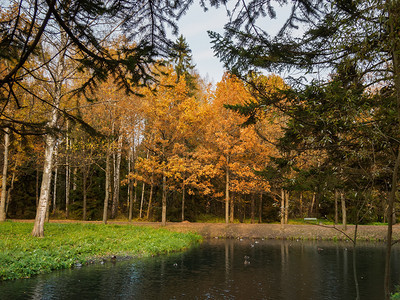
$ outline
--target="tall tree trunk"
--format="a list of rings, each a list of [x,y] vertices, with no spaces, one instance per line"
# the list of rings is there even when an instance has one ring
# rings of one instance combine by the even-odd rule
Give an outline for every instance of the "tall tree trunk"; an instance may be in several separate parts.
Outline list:
[[[116,158],[114,162],[114,189],[112,207],[112,218],[116,218],[118,212],[119,202],[120,182],[120,173],[121,157],[122,147],[123,137],[121,133],[118,138],[118,144]]]
[[[285,211],[284,207],[285,205],[285,192],[283,188],[281,190],[281,207],[280,211],[281,215],[281,226],[283,227],[285,223]]]
[[[229,224],[229,201],[230,203],[229,186],[230,182],[229,181],[229,156],[227,156],[226,159],[227,160],[226,167],[226,185],[225,206],[225,223]]]
[[[386,0],[386,8],[389,16],[388,21],[390,32],[390,38],[393,44],[391,50],[393,65],[394,85],[396,94],[397,122],[397,130],[400,131],[400,42],[399,38],[400,26],[400,6],[398,0]],[[388,225],[386,243],[387,241],[386,251],[384,285],[385,299],[390,300],[390,269],[392,242],[392,233],[394,220],[393,216],[394,212],[394,205],[396,197],[396,192],[398,188],[398,176],[400,161],[400,148],[398,145],[397,150],[398,151],[392,176],[392,182],[388,202],[388,210],[387,217]]]
[[[313,192],[312,199],[311,207],[310,208],[310,212],[309,216],[312,216],[313,214],[314,208],[313,210],[316,199],[316,192]]]
[[[39,192],[40,194],[39,185],[39,165],[37,165],[36,168],[36,185],[35,189],[36,203],[36,209],[39,203]]]
[[[39,237],[44,237],[44,224],[49,206],[51,187],[51,183],[53,164],[53,156],[56,144],[56,138],[53,132],[48,132],[45,136],[45,149],[44,162],[41,186],[40,190],[39,203],[38,202],[34,226],[32,232],[32,236]],[[47,126],[53,130],[56,129],[59,116],[58,107],[59,109],[60,102],[62,95],[62,80],[56,80],[58,78],[60,78],[63,71],[63,56],[59,61],[55,71],[55,88],[53,98],[53,107],[51,113],[51,119]]]
[[[393,222],[394,204],[398,187],[398,174],[400,162],[400,148],[397,149],[398,153],[394,169],[392,176],[392,183],[391,189],[388,200],[387,220],[388,224],[386,243],[387,243],[386,248],[385,273],[384,280],[385,295],[385,299],[390,299],[390,266],[391,258],[392,242],[393,226]]]
[[[133,184],[132,182],[132,191],[130,200],[129,209],[129,221],[131,221],[133,217],[133,213],[134,203],[136,203],[137,195],[137,180],[136,178]]]
[[[139,217],[141,220],[142,216],[143,208],[144,200],[145,184],[145,182],[143,182],[142,187],[141,199],[139,213]]]
[[[129,187],[128,204],[129,208],[128,217],[129,221],[131,221],[133,216],[133,205],[134,195],[136,199],[136,185],[137,181],[135,178],[135,184],[130,178],[129,181]],[[131,147],[130,145],[129,150],[129,161],[128,159],[129,174],[131,171],[131,167],[135,172],[135,154],[136,154],[134,141],[134,137],[132,135],[130,138]]]
[[[289,191],[286,191],[286,189],[284,194],[285,198],[285,224],[288,224],[289,206]]]
[[[230,198],[230,223],[234,223],[234,208],[235,210],[234,201],[234,194],[232,194],[232,196]]]
[[[129,212],[129,210],[130,202],[132,190],[132,182],[131,177],[130,179],[128,175],[127,195],[127,199],[126,204]],[[132,151],[130,146],[129,148],[128,159],[127,164],[128,162],[128,174],[132,173],[131,172],[131,167]],[[128,214],[129,216],[129,213]]]
[[[50,94],[52,98],[52,107],[50,115],[50,119],[46,126],[50,129],[45,136],[45,153],[43,170],[39,201],[36,214],[34,226],[32,233],[33,236],[42,237],[44,236],[44,223],[49,206],[51,187],[51,183],[53,163],[53,155],[56,143],[56,138],[54,131],[58,129],[57,124],[59,117],[59,112],[60,102],[63,96],[63,86],[66,79],[65,73],[67,69],[65,63],[66,51],[68,43],[68,38],[65,32],[61,30],[60,39],[60,44],[58,44],[60,51],[54,61],[58,59],[53,69],[48,63],[46,66],[47,70],[50,74],[54,85],[54,89]]]
[[[44,224],[46,217],[47,208],[50,195],[50,189],[52,173],[52,166],[53,154],[55,143],[55,138],[52,134],[48,133],[45,138],[45,151],[43,173],[40,194],[39,203],[37,209],[34,227],[32,232],[32,236],[39,237],[44,237]]]
[[[6,205],[7,185],[7,180],[8,162],[9,142],[9,128],[5,128],[4,131],[4,160],[3,164],[2,181],[1,191],[0,206],[0,222],[4,222],[6,219]]]
[[[57,196],[57,187],[58,171],[58,167],[56,163],[55,165],[54,175],[53,192],[53,200],[52,213],[54,214],[56,210],[57,206],[56,204]],[[57,161],[57,153],[55,153],[55,158]],[[56,147],[55,152],[57,152],[57,148]]]
[[[14,168],[13,174],[11,178],[11,180],[10,187],[7,192],[6,209],[6,216],[7,214],[9,205],[10,205],[12,197],[12,192],[14,189],[14,184],[16,171]],[[17,163],[16,165],[15,163],[15,169],[16,167]]]
[[[262,223],[262,219],[263,205],[263,195],[264,194],[260,193],[259,204],[259,223]]]
[[[45,219],[47,223],[48,222],[49,223],[50,219],[49,221],[50,211],[50,203],[51,203],[50,199],[50,195],[51,193],[49,192],[49,200],[47,202],[46,215]],[[49,190],[50,192],[51,190],[51,181],[50,184]]]
[[[253,194],[249,195],[251,196],[251,224],[254,224],[255,214],[255,198],[254,200],[255,195]]]
[[[150,216],[151,207],[152,203],[153,192],[154,182],[153,183],[154,179],[154,175],[152,172],[151,181],[150,192],[148,204],[147,215],[147,220],[149,220]]]
[[[10,182],[10,187],[7,192],[7,196],[6,205],[5,213],[7,214],[9,206],[10,202],[11,204],[12,196],[12,192],[14,188],[14,184],[16,173],[16,171],[14,170],[12,175],[11,184]]]
[[[165,171],[163,168],[162,179],[162,226],[165,226],[166,224],[166,219],[167,201],[167,197],[166,176]]]
[[[73,167],[72,170],[73,170],[72,173],[73,177],[72,175],[72,189],[75,193],[77,189],[77,177],[78,179],[77,173],[78,169],[77,167]],[[73,203],[74,201],[75,197],[74,199],[73,197]],[[72,141],[71,142],[72,144]]]
[[[337,190],[335,190],[335,200],[334,198],[335,204],[335,225],[339,224],[338,223],[338,196],[339,194]]]
[[[105,196],[104,200],[103,219],[103,223],[106,224],[107,224],[108,216],[108,203],[110,198],[111,190],[111,185],[110,181],[111,177],[110,156],[110,145],[108,145],[106,153],[106,167],[105,176],[106,174],[105,183]]]
[[[299,207],[300,212],[300,216],[302,217],[304,216],[303,211],[303,192],[300,192],[299,203],[300,201],[300,209]]]
[[[67,220],[69,217],[69,213],[70,193],[70,184],[71,172],[69,158],[70,141],[68,132],[69,130],[69,123],[67,120],[67,129],[66,144],[65,171],[66,175],[65,184],[65,202],[66,206],[65,211]]]
[[[85,222],[87,218],[87,179],[89,175],[89,166],[84,166],[83,169],[82,187],[83,191],[83,216],[82,218]]]
[[[343,230],[347,230],[347,216],[346,205],[345,200],[344,193],[342,190],[340,194],[341,198],[341,202],[342,214],[342,218]]]
[[[181,216],[181,221],[183,222],[185,219],[185,196],[186,192],[185,189],[185,185],[183,181],[182,186],[182,199]]]

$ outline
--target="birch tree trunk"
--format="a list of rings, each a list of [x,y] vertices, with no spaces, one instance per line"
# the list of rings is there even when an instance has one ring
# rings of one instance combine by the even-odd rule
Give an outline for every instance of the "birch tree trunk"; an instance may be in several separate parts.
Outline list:
[[[110,174],[111,170],[110,165],[110,149],[109,151],[110,146],[108,144],[106,154],[106,169],[105,173],[106,177],[105,182],[105,196],[104,200],[103,219],[103,223],[106,224],[107,224],[108,216],[108,204],[110,196],[110,191],[111,187],[110,180]]]
[[[140,220],[142,217],[143,206],[144,200],[145,184],[144,182],[143,182],[142,188],[141,199],[140,205],[139,216]]]
[[[133,209],[133,205],[134,193],[136,198],[136,186],[133,181],[129,178],[129,186],[128,205],[129,209],[128,210],[128,220],[131,221],[132,219]],[[136,150],[135,152],[134,136],[131,136],[130,139],[131,146],[129,148],[129,161],[128,159],[129,174],[131,171],[131,167],[134,171],[135,169],[135,156]],[[136,178],[135,181],[136,183]]]
[[[40,192],[39,203],[37,209],[34,226],[32,233],[32,236],[39,237],[44,237],[44,226],[50,193],[50,189],[52,173],[52,166],[53,154],[55,143],[55,137],[51,133],[47,133],[45,139],[45,151],[43,173],[41,187]]]
[[[255,214],[255,203],[254,194],[251,194],[251,224],[254,224]]]
[[[314,208],[313,210],[316,198],[316,192],[313,192],[312,199],[312,201],[310,209],[310,214],[308,215],[312,216],[313,214]]]
[[[36,169],[36,184],[35,188],[36,204],[36,209],[39,203],[39,192],[40,194],[39,185],[39,167],[37,164]]]
[[[56,210],[57,191],[57,187],[58,171],[58,166],[56,162],[55,164],[54,176],[53,191],[53,202],[52,213],[54,214]],[[57,162],[57,148],[56,146],[55,153],[55,159]]]
[[[128,176],[127,194],[127,199],[126,203],[128,210],[129,211],[131,195],[132,191],[132,181]],[[128,162],[128,174],[132,173],[131,172],[131,163],[132,151],[130,146],[129,148],[127,164]],[[129,217],[129,213],[128,211],[128,215]]]
[[[89,173],[89,166],[84,166],[83,173],[82,183],[83,187],[83,215],[82,219],[85,221],[87,218],[87,180]]]
[[[44,237],[44,223],[46,218],[46,214],[49,207],[53,162],[53,158],[56,142],[56,137],[54,132],[57,128],[57,124],[59,117],[59,110],[61,98],[63,97],[63,84],[66,79],[65,72],[66,71],[65,58],[68,41],[66,33],[61,31],[60,42],[58,45],[60,50],[59,55],[56,59],[58,59],[55,63],[54,68],[48,64],[46,67],[53,81],[54,87],[52,87],[52,92],[48,91],[52,99],[52,106],[50,116],[50,120],[47,125],[48,129],[49,129],[45,136],[45,153],[43,171],[40,193],[32,236],[40,237]]]
[[[147,213],[147,220],[149,220],[150,216],[151,207],[152,203],[153,192],[154,182],[153,183],[154,179],[154,174],[152,173],[151,179],[151,183],[149,199]]]
[[[234,202],[234,195],[233,193],[230,197],[230,223],[234,223],[234,211],[235,207]]]
[[[165,170],[163,170],[162,179],[162,226],[165,226],[166,224],[166,218],[167,200],[166,181],[166,177]]]
[[[132,183],[132,190],[130,198],[129,211],[129,221],[131,221],[133,216],[133,211],[134,203],[136,202],[137,192],[137,180],[136,178],[134,183]]]
[[[229,221],[229,204],[230,200],[229,189],[229,156],[226,157],[227,162],[226,169],[226,187],[225,204],[225,221],[228,225]]]
[[[67,120],[67,127],[66,146],[65,171],[66,175],[65,188],[65,199],[66,209],[65,207],[66,219],[70,218],[69,217],[69,212],[70,194],[70,180],[71,176],[70,175],[71,173],[69,159],[69,155],[70,143],[68,129],[69,131],[69,123]]]
[[[285,200],[285,224],[288,224],[289,206],[289,191],[284,190],[286,191],[284,192]]]
[[[72,189],[75,193],[77,189],[77,176],[78,178],[77,173],[78,169],[77,167],[73,167],[72,170],[73,170],[72,173],[73,177],[72,175]],[[73,197],[73,201],[74,203],[74,199]],[[72,145],[72,140],[71,143]]]
[[[301,217],[305,216],[303,214],[303,192],[300,192],[300,200],[299,198],[300,206],[300,213]]]
[[[335,190],[335,200],[334,198],[335,204],[335,225],[338,224],[338,192],[339,191]]]
[[[262,223],[262,219],[263,205],[263,195],[264,194],[260,193],[259,204],[259,223]]]
[[[284,207],[285,203],[285,192],[283,188],[281,190],[281,207],[280,211],[281,215],[281,226],[283,227],[285,223],[285,211]]]
[[[9,128],[5,128],[4,131],[4,159],[2,177],[1,195],[0,202],[0,222],[4,222],[6,219],[6,206],[7,186],[7,180],[8,162],[9,142]]]
[[[344,193],[342,190],[340,194],[341,198],[341,202],[342,214],[342,222],[343,230],[347,230],[347,216],[346,205],[345,200]]]
[[[115,163],[114,168],[114,188],[112,210],[112,218],[116,218],[116,217],[118,213],[119,202],[120,182],[120,175],[121,157],[122,147],[123,137],[121,133],[118,138],[118,145]]]
[[[186,184],[182,183],[182,206],[181,210],[182,210],[181,219],[182,223],[185,219],[185,193],[186,195],[185,189],[185,185]]]

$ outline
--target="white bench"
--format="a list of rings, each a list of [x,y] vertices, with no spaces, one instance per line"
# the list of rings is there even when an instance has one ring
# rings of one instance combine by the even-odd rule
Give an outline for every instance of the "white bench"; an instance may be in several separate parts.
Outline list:
[[[304,218],[304,221],[317,221],[317,218]]]

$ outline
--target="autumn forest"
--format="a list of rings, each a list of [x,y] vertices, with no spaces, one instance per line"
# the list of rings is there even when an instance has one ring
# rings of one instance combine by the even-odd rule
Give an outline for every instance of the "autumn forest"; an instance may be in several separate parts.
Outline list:
[[[119,218],[158,221],[193,221],[213,219],[230,222],[249,219],[253,222],[278,221],[280,217],[280,199],[281,187],[273,187],[260,173],[266,166],[271,165],[271,157],[279,157],[279,152],[275,144],[282,135],[281,127],[285,122],[284,116],[276,110],[265,114],[265,119],[256,125],[243,126],[247,118],[234,111],[226,108],[225,104],[240,105],[255,101],[245,83],[227,72],[215,87],[201,79],[190,64],[190,53],[182,36],[179,40],[185,51],[176,54],[188,63],[186,68],[182,62],[176,60],[157,67],[157,86],[136,88],[129,94],[114,82],[113,77],[98,85],[90,94],[70,96],[80,78],[76,79],[73,69],[69,70],[68,61],[63,61],[62,72],[65,77],[59,81],[42,85],[34,81],[33,86],[21,87],[20,93],[27,93],[22,88],[33,89],[46,99],[46,104],[28,96],[19,104],[22,108],[8,106],[9,113],[27,122],[43,123],[52,122],[54,140],[49,141],[47,135],[20,135],[16,132],[5,132],[3,145],[4,161],[8,161],[8,191],[5,209],[9,218],[34,218],[43,187],[49,143],[53,149],[51,166],[47,166],[51,178],[48,183],[48,217],[53,218],[67,218],[85,220],[103,220]],[[259,77],[270,90],[283,89],[284,83],[280,77],[272,75]],[[295,214],[300,217],[313,213],[308,193],[304,193],[303,209]],[[62,113],[67,112],[73,117],[65,118]],[[76,115],[80,122],[74,120]]]
[[[158,221],[163,223],[180,221],[249,222],[273,222],[288,223],[288,219],[320,218],[335,224],[384,222],[396,215],[395,204],[398,162],[396,99],[392,66],[387,57],[392,49],[380,31],[376,42],[380,47],[375,54],[367,43],[364,48],[342,48],[340,37],[349,36],[353,6],[325,12],[318,6],[302,12],[322,21],[317,30],[306,31],[307,46],[290,42],[284,47],[283,41],[274,41],[276,48],[256,48],[257,34],[245,36],[228,29],[224,36],[209,32],[215,53],[230,71],[214,85],[199,76],[192,60],[190,47],[183,36],[172,42],[166,39],[164,23],[177,30],[170,11],[155,13],[150,9],[137,9],[137,14],[121,21],[119,14],[98,4],[88,7],[87,14],[98,14],[93,20],[80,11],[81,5],[61,7],[30,5],[21,2],[1,11],[3,37],[1,46],[2,130],[2,180],[0,219],[36,218],[33,235],[43,236],[43,224],[46,218],[107,221],[113,219]],[[311,79],[308,84],[292,78],[284,79],[272,72],[275,65],[294,65],[308,74],[316,66],[325,65],[329,74],[326,80]],[[350,22],[343,25],[337,24],[334,33],[324,18],[337,18],[337,13]],[[329,41],[330,36],[335,41],[330,48],[309,55],[310,51]],[[135,4],[122,1],[119,11],[132,10]],[[154,16],[159,27],[152,27],[142,19]],[[359,43],[364,33],[361,29],[353,38],[354,43]],[[141,30],[152,38],[138,42]],[[379,20],[364,11],[372,25]],[[134,33],[126,28],[133,23],[139,26]],[[107,16],[115,17],[115,22],[103,22]],[[233,22],[231,26],[239,30],[241,25]],[[288,22],[282,30],[292,27]],[[246,16],[238,12],[237,19]],[[269,49],[268,59],[263,49]],[[120,25],[127,30],[119,32]],[[182,12],[187,8],[175,7]]]
[[[38,75],[39,81],[27,81],[14,92],[23,94],[20,104],[7,106],[6,114],[27,123],[46,124],[53,130],[51,134],[38,134],[34,126],[32,135],[6,130],[3,135],[3,163],[6,176],[5,210],[8,218],[35,218],[39,197],[48,196],[47,217],[87,220],[132,219],[155,221],[201,221],[218,220],[222,222],[288,222],[288,218],[319,217],[335,222],[357,222],[384,222],[386,206],[384,200],[387,187],[381,185],[375,172],[379,172],[379,160],[383,154],[374,149],[373,141],[361,151],[345,153],[346,160],[339,157],[344,150],[321,149],[289,150],[285,143],[300,143],[299,137],[292,136],[296,119],[292,119],[283,112],[291,108],[289,88],[278,75],[257,75],[257,89],[227,72],[214,87],[197,76],[185,39],[180,37],[170,60],[154,66],[157,83],[151,86],[138,87],[128,92],[111,77],[88,92],[74,94],[74,90],[86,79],[84,74],[77,74],[72,63],[62,56],[55,66]],[[256,93],[260,88],[269,97],[281,97],[282,107],[257,112],[257,122],[251,123],[238,107],[257,103]],[[361,124],[374,116],[367,111],[353,112],[350,107],[346,112]],[[311,132],[302,138],[321,143],[328,138],[321,129],[320,135]],[[356,139],[365,140],[366,136],[354,131],[343,137],[343,141]],[[344,179],[338,180],[334,169]],[[34,97],[33,93],[44,98],[39,100]],[[358,215],[363,205],[362,218]]]

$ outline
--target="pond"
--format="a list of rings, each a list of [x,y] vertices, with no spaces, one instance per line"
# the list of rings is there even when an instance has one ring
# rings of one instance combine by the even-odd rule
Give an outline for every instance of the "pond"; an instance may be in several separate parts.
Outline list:
[[[356,293],[353,268],[353,251],[351,243],[341,243],[317,241],[235,240],[211,239],[185,252],[150,258],[145,258],[99,264],[37,276],[33,278],[0,283],[0,299],[295,299],[299,300],[322,299],[356,299]],[[364,243],[357,247],[356,262],[360,299],[382,299],[385,250],[384,244]],[[393,284],[398,284],[400,276],[400,249],[395,246],[393,251],[392,272]]]

